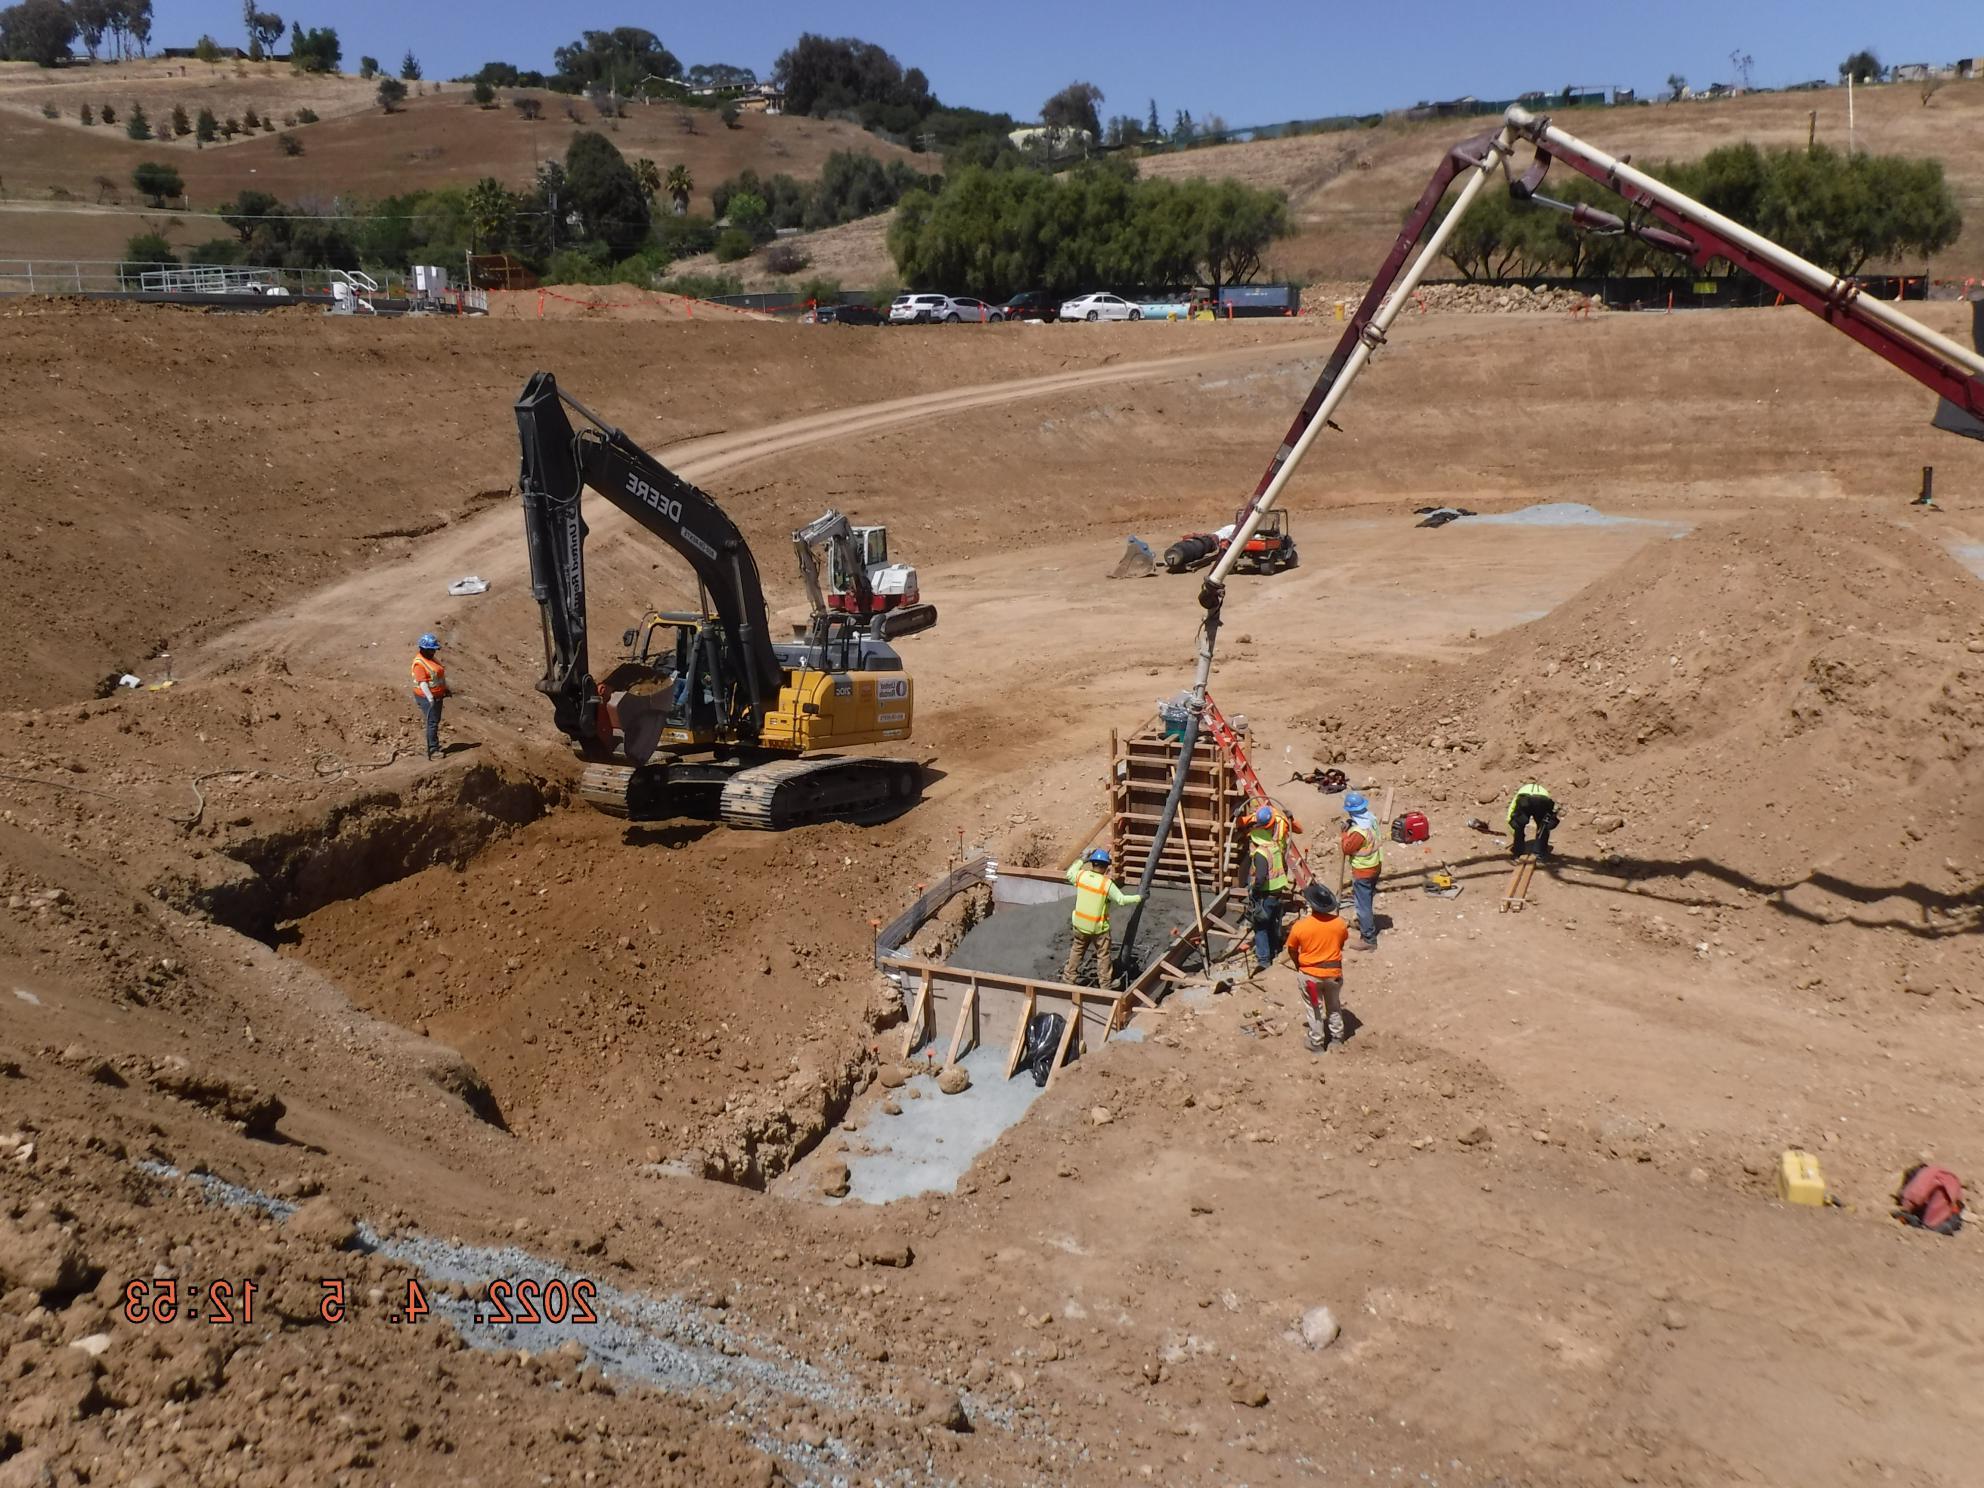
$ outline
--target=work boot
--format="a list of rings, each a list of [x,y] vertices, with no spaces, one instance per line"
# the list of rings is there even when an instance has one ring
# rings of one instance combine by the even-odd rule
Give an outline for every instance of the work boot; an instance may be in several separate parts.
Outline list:
[[[1343,1012],[1337,1011],[1329,1014],[1326,1025],[1327,1037],[1332,1045],[1340,1046],[1347,1041],[1347,1029]]]

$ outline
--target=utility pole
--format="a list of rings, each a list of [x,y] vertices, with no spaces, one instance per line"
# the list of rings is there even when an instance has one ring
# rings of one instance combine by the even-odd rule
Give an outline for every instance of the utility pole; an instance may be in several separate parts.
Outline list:
[[[1854,77],[1853,70],[1849,67],[1847,79],[1849,127],[1849,157],[1854,153],[1855,145]]]

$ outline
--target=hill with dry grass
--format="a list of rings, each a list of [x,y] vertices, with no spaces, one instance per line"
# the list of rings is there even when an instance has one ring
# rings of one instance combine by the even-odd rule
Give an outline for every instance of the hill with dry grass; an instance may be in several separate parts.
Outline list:
[[[1277,272],[1310,281],[1366,278],[1389,250],[1402,216],[1417,197],[1448,146],[1492,126],[1493,118],[1416,121],[1389,119],[1371,129],[1211,147],[1144,159],[1140,168],[1148,176],[1236,180],[1287,191],[1298,231],[1273,252]],[[1748,140],[1764,147],[1802,145],[1811,136],[1842,149],[1848,144],[1845,91],[1830,89],[1815,92],[1754,94],[1732,99],[1569,111],[1558,123],[1611,153],[1645,163],[1696,158],[1721,145]],[[1855,90],[1855,142],[1866,151],[1941,159],[1967,226],[1964,235],[1930,267],[1937,276],[1961,278],[1984,270],[1984,81],[1944,86],[1925,104],[1918,85],[1894,84]]]
[[[811,180],[834,151],[855,150],[885,161],[921,159],[847,122],[746,114],[728,129],[713,112],[670,104],[630,105],[623,119],[602,119],[585,100],[534,90],[504,90],[497,108],[476,108],[465,85],[428,83],[389,116],[376,105],[376,85],[353,77],[305,76],[272,64],[146,62],[50,70],[0,63],[0,257],[116,258],[129,235],[156,228],[181,247],[225,232],[204,213],[248,187],[270,192],[286,202],[377,197],[495,177],[516,188],[527,184],[541,161],[561,158],[580,129],[604,129],[624,155],[687,165],[696,185],[691,209],[708,211],[711,187],[746,168]],[[133,142],[121,122],[135,101],[159,128],[178,104],[192,117],[205,107],[224,119],[254,112],[281,122],[307,107],[320,121],[291,128],[304,152],[288,156],[270,131],[199,147],[193,137]],[[144,160],[167,160],[182,172],[190,212],[149,212],[131,186],[131,169]],[[108,103],[118,112],[116,125],[82,125],[81,108]],[[529,121],[510,104],[517,97],[536,98],[542,115]]]

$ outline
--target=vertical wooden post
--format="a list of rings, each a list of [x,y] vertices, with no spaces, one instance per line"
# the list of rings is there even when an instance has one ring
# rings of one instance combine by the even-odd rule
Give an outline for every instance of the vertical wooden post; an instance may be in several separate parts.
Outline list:
[[[1027,1035],[1036,1005],[1036,990],[1029,985],[1010,1049],[1005,1071],[1005,1076],[1009,1081],[1017,1071],[1025,1049]]]

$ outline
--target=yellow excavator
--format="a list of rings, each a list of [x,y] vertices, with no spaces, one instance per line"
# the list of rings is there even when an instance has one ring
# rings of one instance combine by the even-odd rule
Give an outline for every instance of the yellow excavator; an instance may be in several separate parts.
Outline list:
[[[586,763],[579,792],[597,808],[638,821],[710,815],[737,827],[779,830],[825,819],[868,819],[906,809],[919,796],[924,772],[916,760],[824,751],[909,742],[913,723],[913,684],[890,640],[931,628],[938,615],[929,603],[876,607],[857,530],[833,510],[793,535],[811,609],[807,626],[790,640],[774,640],[754,556],[739,529],[711,497],[664,466],[560,389],[550,373],[533,374],[515,406],[522,451],[520,481],[533,593],[542,615],[546,669],[537,686],[553,701],[554,722]],[[589,487],[680,554],[695,570],[704,600],[700,613],[649,611],[621,636],[625,655],[600,679],[590,672],[581,495]],[[846,609],[829,606],[815,549],[827,549],[836,587],[852,586]],[[575,430],[567,408],[584,420]]]

